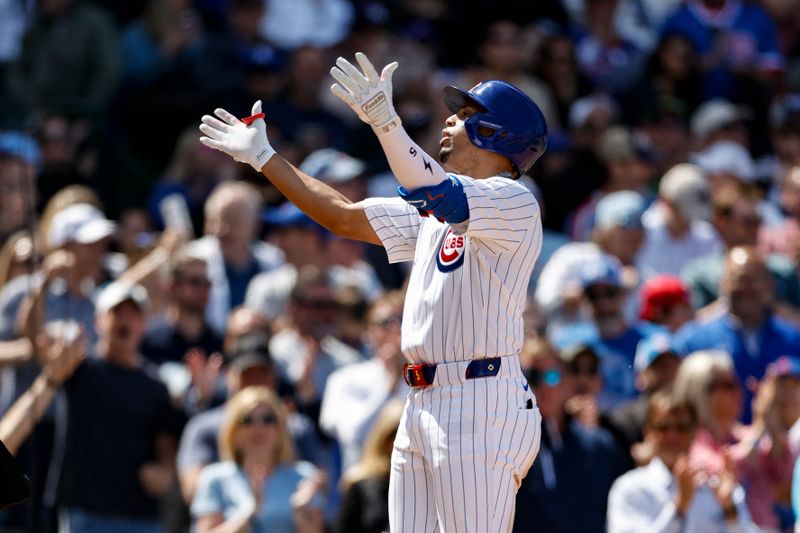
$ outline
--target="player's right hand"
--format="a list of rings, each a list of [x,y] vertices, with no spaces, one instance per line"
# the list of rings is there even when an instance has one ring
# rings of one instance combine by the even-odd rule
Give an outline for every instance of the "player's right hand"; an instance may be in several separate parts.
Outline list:
[[[199,129],[206,135],[199,139],[202,144],[211,148],[224,152],[237,161],[250,164],[256,171],[260,172],[264,165],[275,153],[269,142],[266,132],[266,125],[263,118],[259,118],[248,125],[223,109],[217,108],[213,113],[217,116],[204,115]],[[252,116],[261,113],[261,101],[259,100],[252,106]]]
[[[336,62],[336,66],[331,69],[331,75],[338,81],[331,86],[332,93],[351,107],[361,120],[372,126],[378,136],[388,132],[401,124],[392,102],[392,75],[399,65],[396,61],[384,66],[380,76],[365,54],[357,52],[355,56],[364,73],[359,70],[343,57],[339,57]]]

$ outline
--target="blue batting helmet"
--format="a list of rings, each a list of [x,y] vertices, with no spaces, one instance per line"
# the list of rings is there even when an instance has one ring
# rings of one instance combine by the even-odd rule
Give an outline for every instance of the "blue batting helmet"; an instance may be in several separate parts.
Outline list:
[[[547,125],[543,114],[536,103],[529,97],[511,84],[498,80],[490,80],[478,84],[467,92],[454,86],[444,87],[443,100],[448,109],[454,113],[470,103],[480,110],[465,121],[465,127],[468,137],[474,146],[505,156],[510,160],[519,174],[526,172],[545,151],[548,137]],[[493,133],[483,136],[479,131],[480,126],[491,129]]]

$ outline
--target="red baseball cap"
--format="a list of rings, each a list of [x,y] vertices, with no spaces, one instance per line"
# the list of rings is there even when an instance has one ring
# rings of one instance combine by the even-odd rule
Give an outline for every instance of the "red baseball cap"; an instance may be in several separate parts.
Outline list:
[[[645,282],[641,288],[641,310],[640,315],[643,320],[651,321],[654,320],[659,312],[672,307],[678,304],[689,304],[689,292],[679,277],[665,275],[652,278]]]

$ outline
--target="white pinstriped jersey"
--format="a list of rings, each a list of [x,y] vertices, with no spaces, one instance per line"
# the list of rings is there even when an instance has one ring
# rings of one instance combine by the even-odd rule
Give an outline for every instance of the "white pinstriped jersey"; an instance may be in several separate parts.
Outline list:
[[[367,217],[386,250],[390,263],[414,260],[404,306],[402,329],[402,349],[409,362],[433,364],[516,354],[521,350],[523,339],[522,313],[524,309],[527,285],[542,244],[542,229],[539,207],[532,193],[517,181],[502,176],[479,180],[458,175],[468,199],[470,217],[466,231],[462,236],[448,224],[440,222],[433,217],[421,217],[417,210],[400,198],[372,198],[364,201]]]

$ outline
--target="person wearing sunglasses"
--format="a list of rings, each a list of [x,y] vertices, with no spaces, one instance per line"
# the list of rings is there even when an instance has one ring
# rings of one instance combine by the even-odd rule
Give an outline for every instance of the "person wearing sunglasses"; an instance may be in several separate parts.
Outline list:
[[[562,346],[565,340],[575,343],[576,338],[592,343],[603,352],[600,364],[600,370],[603,381],[602,391],[598,399],[599,405],[605,409],[612,409],[624,402],[635,398],[638,394],[635,385],[635,376],[632,368],[636,349],[639,341],[659,331],[659,326],[637,321],[633,323],[626,318],[625,309],[628,294],[623,279],[623,267],[615,257],[606,254],[587,262],[580,271],[580,279],[585,303],[588,308],[590,319],[588,324],[577,323],[566,327],[552,335],[554,342]]]
[[[589,428],[566,411],[565,404],[573,387],[572,378],[554,347],[542,338],[528,338],[520,355],[525,375],[533,391],[542,416],[542,435],[539,455],[528,474],[522,481],[517,497],[514,531],[524,532],[531,531],[588,532],[604,530],[607,494],[615,478],[626,470],[626,460],[624,452],[609,432],[601,427]],[[576,502],[580,502],[580,512],[575,512]]]
[[[608,507],[608,533],[637,533],[645,531],[678,531],[689,533],[759,531],[751,522],[744,500],[744,492],[737,482],[730,460],[714,479],[704,475],[689,459],[689,452],[698,427],[698,416],[693,404],[678,400],[665,391],[652,395],[647,412],[646,435],[654,450],[654,456],[648,464],[626,473],[616,480],[609,494]]]
[[[730,355],[725,351],[709,350],[692,353],[684,359],[675,379],[673,391],[677,399],[690,403],[698,413],[698,428],[688,455],[692,466],[703,476],[711,480],[724,477],[726,471],[732,468],[739,482],[747,488],[746,503],[754,522],[768,531],[778,531],[779,517],[773,512],[781,491],[775,490],[781,486],[787,492],[792,467],[791,454],[787,452],[785,421],[781,421],[778,396],[778,367],[770,367],[770,376],[760,384],[753,404],[754,422],[750,427],[740,424],[743,407],[743,388]],[[784,398],[791,400],[791,396],[780,394]]]
[[[311,464],[294,461],[294,452],[287,424],[287,415],[279,397],[265,387],[247,387],[230,399],[226,407],[225,420],[219,434],[219,450],[222,461],[208,466],[201,472],[191,509],[197,533],[216,531],[266,533],[322,533],[324,500],[320,492],[325,480]]]
[[[222,337],[211,328],[205,317],[206,308],[209,302],[211,283],[208,276],[206,259],[183,250],[173,257],[170,267],[169,277],[165,290],[169,297],[169,305],[163,320],[155,321],[143,339],[142,352],[145,357],[159,365],[168,362],[182,363],[187,353],[192,349],[199,348],[206,354],[222,352]]]

